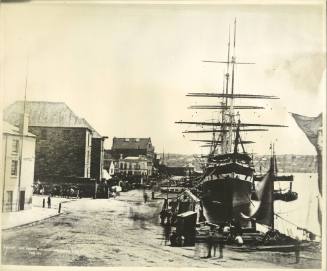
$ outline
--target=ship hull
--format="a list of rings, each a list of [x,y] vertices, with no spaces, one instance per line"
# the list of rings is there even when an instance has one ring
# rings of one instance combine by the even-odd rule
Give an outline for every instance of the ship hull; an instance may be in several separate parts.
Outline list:
[[[240,215],[241,213],[248,214],[251,202],[250,200],[251,196],[251,191],[252,183],[249,181],[242,180],[235,178],[228,177],[223,179],[214,179],[207,181],[202,184],[203,200],[206,215],[208,220],[213,223],[219,223],[232,220],[232,219],[241,220],[242,216]]]

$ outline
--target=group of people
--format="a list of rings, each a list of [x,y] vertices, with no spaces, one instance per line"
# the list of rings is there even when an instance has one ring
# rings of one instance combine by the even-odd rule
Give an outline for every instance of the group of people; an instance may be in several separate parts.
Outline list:
[[[79,198],[80,196],[80,189],[77,187],[70,186],[64,185],[48,186],[37,184],[36,183],[33,187],[33,194],[39,194],[41,195],[50,194],[54,196],[57,196],[70,198],[71,197],[75,197]]]
[[[213,251],[213,255],[215,258],[216,254],[217,246],[219,249],[219,258],[223,258],[223,251],[225,240],[225,238],[222,227],[220,227],[209,232],[209,234],[207,238],[208,251],[207,258],[211,258],[212,256],[212,249]]]
[[[233,220],[229,223],[223,223],[221,224],[217,227],[211,227],[211,228],[207,237],[207,241],[208,251],[207,257],[210,258],[212,255],[212,249],[213,251],[214,256],[216,256],[216,251],[218,246],[219,248],[219,258],[223,258],[223,252],[224,244],[227,243],[233,243],[239,246],[242,246],[244,242],[242,236],[242,229],[240,225],[237,221]]]
[[[160,213],[160,217],[161,225],[172,226],[173,226],[176,224],[177,218],[177,212],[178,202],[176,201],[172,201],[168,203],[168,200],[166,199],[165,198],[164,203],[162,209],[162,210]]]

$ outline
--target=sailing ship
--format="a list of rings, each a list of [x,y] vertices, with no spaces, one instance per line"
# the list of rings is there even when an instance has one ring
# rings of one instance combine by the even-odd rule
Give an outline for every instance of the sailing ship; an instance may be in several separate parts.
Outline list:
[[[254,175],[255,171],[253,163],[253,157],[245,150],[245,145],[255,143],[252,141],[242,139],[242,133],[247,132],[257,132],[268,131],[267,127],[288,127],[283,125],[246,122],[241,122],[241,114],[235,110],[261,110],[265,107],[246,105],[242,105],[235,102],[244,99],[250,100],[255,99],[278,99],[278,97],[266,95],[237,93],[235,86],[235,70],[237,65],[255,64],[250,62],[241,62],[236,60],[235,50],[236,44],[236,18],[234,24],[232,52],[231,51],[231,45],[230,30],[227,49],[227,59],[222,61],[212,60],[203,60],[207,63],[223,64],[226,65],[226,72],[224,75],[224,82],[222,90],[212,93],[188,93],[187,96],[200,98],[201,97],[212,98],[218,101],[218,105],[199,105],[191,106],[190,109],[202,110],[218,110],[218,118],[211,121],[177,121],[176,124],[185,124],[201,126],[202,130],[192,130],[184,131],[184,133],[194,133],[198,134],[207,133],[213,135],[211,140],[204,139],[196,140],[193,141],[204,142],[206,147],[210,149],[209,153],[206,157],[206,161],[204,172],[196,187],[201,191],[201,198],[207,210],[211,210],[214,213],[219,214],[219,221],[226,221],[234,219],[238,221],[242,220],[241,213],[248,214],[251,202],[251,194],[254,188]],[[210,129],[203,129],[203,127],[210,127]]]

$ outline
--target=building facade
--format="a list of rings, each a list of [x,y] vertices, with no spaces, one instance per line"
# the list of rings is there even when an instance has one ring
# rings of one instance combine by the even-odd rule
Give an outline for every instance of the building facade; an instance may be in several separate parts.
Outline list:
[[[154,146],[152,145],[151,138],[120,138],[114,137],[112,146],[111,153],[112,158],[116,161],[123,159],[127,157],[139,157],[141,156],[146,158],[147,162],[147,175],[152,176],[155,157]]]
[[[35,180],[43,181],[50,176],[60,176],[90,178],[91,176],[91,158],[92,136],[91,130],[81,127],[82,128],[68,127],[41,127],[33,126],[28,129],[36,136],[37,140],[36,149]]]
[[[95,130],[88,124],[86,120],[77,116],[65,103],[57,102],[39,102],[27,101],[25,104],[25,110],[29,115],[29,131],[36,136],[36,147],[34,180],[42,182],[55,182],[60,179],[82,179],[101,178],[103,162],[103,144],[104,138],[97,134]],[[4,119],[13,125],[20,126],[19,114],[23,113],[24,103],[19,101],[6,108],[4,112]]]
[[[134,157],[130,156],[123,158],[119,159],[117,173],[118,171],[121,175],[130,176],[148,176],[149,171],[148,170],[148,161],[146,157],[142,155],[141,155],[137,157]]]
[[[1,165],[2,181],[2,212],[6,212],[17,211],[31,208],[32,202],[34,171],[35,155],[35,145],[36,139],[35,135],[27,132],[27,128],[25,131],[21,131],[18,127],[13,126],[6,122],[3,122],[2,147],[2,161]]]

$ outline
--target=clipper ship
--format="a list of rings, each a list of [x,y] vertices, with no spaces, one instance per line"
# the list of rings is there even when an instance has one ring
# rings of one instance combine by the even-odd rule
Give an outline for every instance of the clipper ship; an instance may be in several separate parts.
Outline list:
[[[288,127],[283,125],[246,122],[241,122],[241,115],[235,110],[262,110],[264,107],[250,105],[241,105],[236,102],[242,99],[280,99],[275,96],[237,93],[235,86],[235,67],[239,65],[256,64],[249,62],[241,62],[236,60],[235,50],[236,44],[236,18],[234,22],[233,41],[232,49],[231,46],[230,30],[229,33],[227,52],[227,59],[222,61],[216,60],[204,60],[202,62],[226,65],[226,72],[224,76],[223,90],[211,93],[205,93],[199,92],[193,93],[189,93],[185,96],[201,98],[202,97],[214,99],[219,104],[213,105],[199,105],[191,106],[190,109],[201,110],[218,110],[218,118],[210,122],[206,121],[201,122],[191,121],[178,121],[174,123],[181,124],[196,125],[201,127],[201,130],[190,130],[182,132],[200,134],[208,133],[212,135],[211,140],[204,139],[192,140],[205,143],[204,147],[209,147],[210,151],[206,158],[203,176],[199,180],[197,187],[200,190],[202,199],[206,209],[219,214],[221,221],[226,221],[234,219],[241,221],[241,213],[245,214],[249,212],[251,201],[251,194],[254,188],[254,171],[253,159],[249,153],[245,150],[245,145],[254,143],[255,142],[242,139],[242,133],[247,132],[259,132],[268,131],[267,127]],[[203,127],[211,127],[207,130]]]

